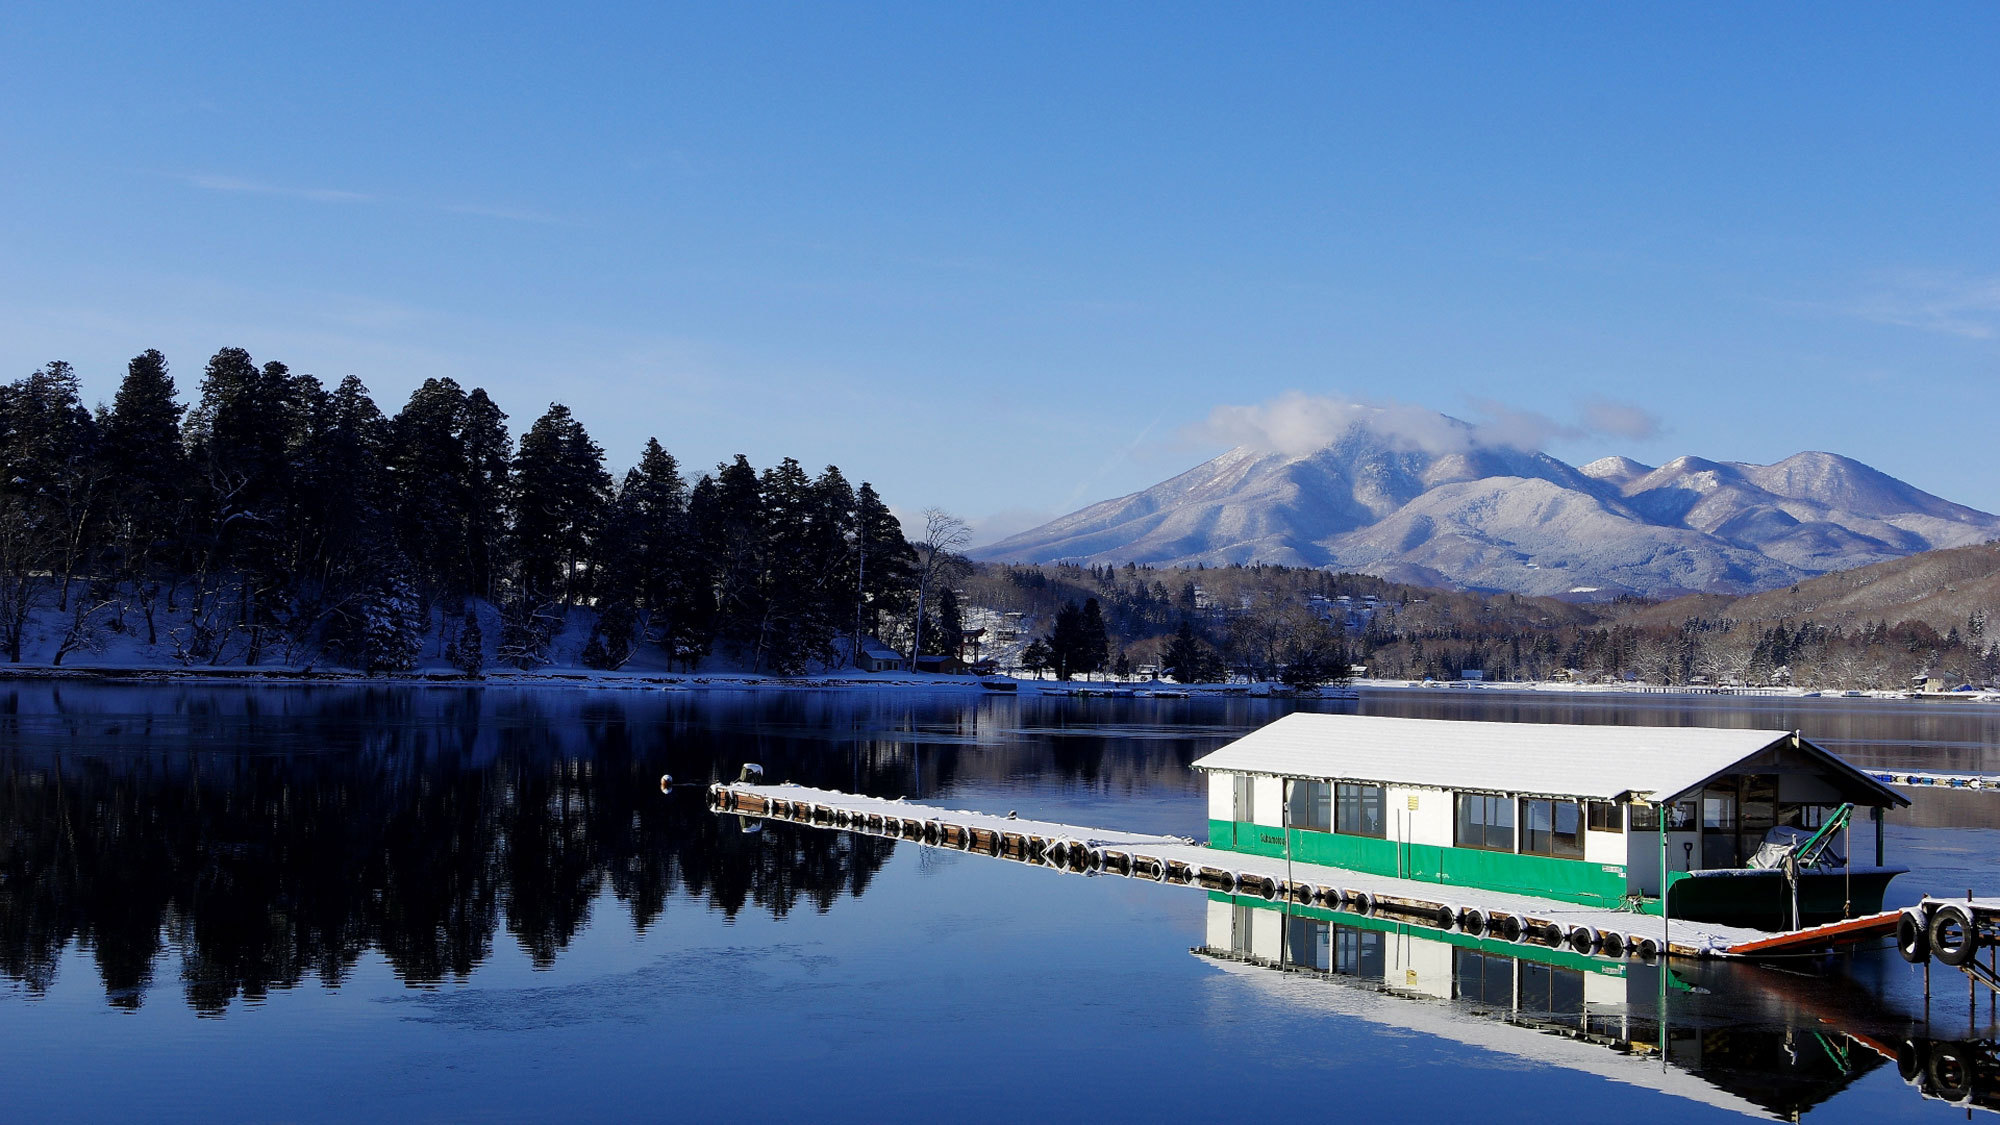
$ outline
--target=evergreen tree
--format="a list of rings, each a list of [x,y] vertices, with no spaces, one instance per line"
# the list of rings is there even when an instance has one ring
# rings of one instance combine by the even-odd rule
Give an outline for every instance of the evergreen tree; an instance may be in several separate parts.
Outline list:
[[[447,660],[467,677],[478,678],[484,666],[484,639],[478,616],[469,600],[463,607],[461,625],[447,652]]]
[[[506,538],[514,444],[505,426],[506,416],[479,387],[467,396],[461,440],[466,467],[466,495],[464,541],[466,556],[464,569],[471,592],[492,599],[503,563],[503,547]]]
[[[20,661],[27,623],[37,599],[37,577],[45,572],[60,579],[61,605],[66,608],[70,584],[93,541],[96,506],[103,479],[96,455],[97,429],[95,421],[81,403],[77,378],[67,363],[55,362],[0,390],[0,646],[10,661]]]
[[[1029,643],[1023,650],[1021,656],[1021,667],[1039,679],[1044,671],[1051,667],[1053,655],[1049,645],[1046,640],[1038,639]]]
[[[938,589],[934,599],[935,605],[929,617],[930,622],[925,639],[926,653],[955,658],[959,658],[964,632],[961,607],[955,591],[949,585]]]
[[[150,349],[131,360],[103,427],[106,472],[110,491],[108,502],[108,547],[122,576],[133,585],[134,596],[146,623],[146,644],[158,642],[156,608],[162,585],[182,562],[180,536],[186,508],[186,461],[180,423],[183,412],[163,354]]]
[[[1078,647],[1074,657],[1075,669],[1086,674],[1094,674],[1104,669],[1108,658],[1109,641],[1107,628],[1098,600],[1093,597],[1087,599],[1083,605],[1077,638]]]
[[[1183,618],[1163,658],[1163,671],[1179,683],[1205,683],[1219,681],[1225,672],[1220,658],[1207,644],[1196,637],[1190,622]]]
[[[1050,655],[1050,666],[1059,681],[1068,681],[1072,675],[1081,670],[1078,661],[1084,647],[1083,631],[1084,625],[1082,609],[1075,601],[1068,601],[1057,612],[1047,644]]]
[[[917,555],[913,546],[906,540],[899,522],[869,483],[865,481],[857,491],[855,505],[855,583],[859,593],[856,630],[859,634],[880,635],[884,614],[895,620],[906,613],[905,603],[916,586]]]
[[[464,437],[469,411],[466,395],[453,379],[426,379],[394,419],[388,461],[395,480],[395,501],[392,514],[396,538],[422,589],[432,599],[472,589],[468,543],[473,467],[468,457]]]
[[[765,521],[757,474],[740,453],[731,463],[719,465],[715,476],[698,483],[690,498],[690,525],[709,576],[713,610],[713,638],[728,641],[748,656],[756,652],[765,614],[762,574],[765,540]]]
[[[523,592],[530,597],[555,597],[567,606],[578,602],[590,592],[593,540],[599,532],[610,501],[611,480],[603,465],[603,453],[565,406],[554,403],[522,439],[514,462],[513,537],[516,569]]]

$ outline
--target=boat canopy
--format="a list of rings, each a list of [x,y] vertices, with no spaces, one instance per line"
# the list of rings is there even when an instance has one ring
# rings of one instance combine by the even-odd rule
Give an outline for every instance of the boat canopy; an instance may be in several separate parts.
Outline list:
[[[1567,725],[1398,718],[1299,712],[1283,717],[1193,762],[1193,769],[1311,779],[1345,780],[1445,789],[1611,800],[1631,797],[1657,804],[1688,796],[1723,774],[1753,772],[1812,772],[1858,806],[1907,806],[1908,799],[1801,736],[1787,731],[1612,725]]]

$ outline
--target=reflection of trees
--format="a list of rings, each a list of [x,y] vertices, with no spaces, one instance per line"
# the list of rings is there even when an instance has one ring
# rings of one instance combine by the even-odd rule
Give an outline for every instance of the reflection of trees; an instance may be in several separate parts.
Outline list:
[[[131,753],[98,753],[94,744],[130,741],[131,731],[67,714],[57,727],[64,750],[35,754],[33,737],[8,738],[22,747],[0,752],[0,972],[39,993],[51,986],[62,952],[74,942],[90,950],[111,1004],[136,1008],[171,950],[189,1005],[206,1013],[314,978],[336,985],[371,948],[412,985],[465,977],[487,957],[502,924],[537,966],[549,966],[587,924],[601,890],[608,888],[642,929],[658,918],[678,892],[700,897],[728,915],[750,907],[782,915],[804,900],[821,910],[865,888],[894,845],[783,824],[746,836],[732,819],[709,814],[699,786],[659,794],[660,772],[701,781],[759,754],[783,775],[810,781],[827,758],[824,734],[752,732],[698,725],[634,722],[616,701],[553,716],[518,707],[523,695],[484,710],[435,709],[413,719],[367,704],[298,715],[258,732],[263,745],[288,745],[298,723],[323,727],[325,753],[196,752],[215,732],[209,719],[141,735]],[[847,782],[845,757],[824,784]]]
[[[1110,792],[1166,793],[1194,785],[1186,761],[1259,718],[1221,710],[1146,714],[1151,730],[1122,737],[1126,706],[854,693],[707,696],[516,689],[117,687],[68,684],[0,688],[0,974],[42,992],[72,944],[89,950],[111,1005],[136,1008],[159,978],[179,978],[188,1004],[207,1013],[312,979],[337,985],[371,949],[413,986],[468,977],[504,931],[539,967],[551,964],[589,923],[607,891],[642,931],[685,896],[723,913],[821,911],[865,890],[896,845],[886,840],[773,822],[752,833],[708,811],[700,785],[756,760],[776,779],[887,796],[936,797],[966,783],[1005,787],[1030,774]],[[691,784],[660,795],[662,772]]]

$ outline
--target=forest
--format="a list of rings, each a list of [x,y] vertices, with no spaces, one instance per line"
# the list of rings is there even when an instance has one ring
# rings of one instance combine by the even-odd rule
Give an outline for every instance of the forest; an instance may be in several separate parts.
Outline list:
[[[954,648],[956,635],[923,619],[956,615],[942,574],[956,566],[957,522],[938,513],[939,539],[917,548],[868,482],[855,487],[832,465],[811,476],[792,458],[758,471],[741,455],[689,481],[668,449],[651,439],[622,479],[613,479],[601,448],[565,406],[552,402],[515,442],[499,403],[448,378],[427,378],[395,415],[385,415],[354,376],[333,385],[227,347],[208,360],[191,407],[183,404],[164,355],[152,349],[133,358],[111,404],[87,407],[71,366],[54,362],[0,390],[0,656],[19,663],[31,647],[52,665],[111,647],[160,654],[183,665],[334,664],[376,673],[406,671],[430,655],[475,676],[489,659],[525,670],[547,661],[564,630],[587,629],[578,663],[618,669],[644,651],[664,665],[691,669],[716,652],[755,670],[786,674],[831,661],[849,637],[886,631],[933,652]]]
[[[1339,677],[1335,666],[1363,667],[1372,678],[1457,680],[1470,669],[1500,681],[1637,681],[1666,686],[1782,685],[1846,689],[1906,690],[1918,677],[1984,686],[2000,680],[2000,638],[1987,632],[1992,589],[2000,580],[2000,548],[1985,544],[1812,579],[1792,589],[1738,598],[1710,594],[1661,601],[1627,597],[1593,602],[1418,587],[1360,574],[1261,565],[1166,569],[1103,566],[982,564],[963,583],[963,601],[982,610],[1003,664],[1038,672],[1026,649],[1048,634],[1065,606],[1088,602],[1099,608],[1108,636],[1107,673],[1153,668],[1170,678],[1206,681],[1222,677],[1324,683]],[[1813,594],[1837,586],[1843,597]]]

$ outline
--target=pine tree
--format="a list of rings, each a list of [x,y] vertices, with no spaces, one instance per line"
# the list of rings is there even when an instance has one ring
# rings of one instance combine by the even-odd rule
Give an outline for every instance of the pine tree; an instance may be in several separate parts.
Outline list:
[[[492,599],[503,563],[503,546],[506,537],[514,443],[505,426],[506,416],[479,387],[467,395],[464,423],[460,433],[466,468],[466,494],[464,545],[466,556],[464,569],[471,592]]]
[[[467,676],[473,678],[479,677],[484,665],[484,639],[477,613],[469,600],[462,610],[462,624],[447,653],[447,658],[452,665]]]
[[[916,587],[916,552],[904,535],[900,524],[870,484],[865,481],[857,491],[855,509],[855,583],[860,595],[856,628],[858,634],[879,635],[884,614],[894,619],[905,615],[907,598]]]
[[[610,502],[611,480],[603,465],[603,452],[564,406],[557,402],[539,419],[522,439],[514,462],[513,537],[515,564],[522,588],[531,597],[550,596],[573,605],[589,593],[593,557],[591,549]]]
[[[179,423],[183,412],[163,354],[150,349],[131,360],[102,430],[109,487],[108,545],[124,578],[133,584],[135,598],[145,618],[148,645],[158,642],[156,608],[162,585],[182,562],[181,531],[186,509],[186,460]]]
[[[410,563],[420,588],[433,598],[472,589],[468,543],[473,466],[468,458],[463,434],[468,420],[467,396],[453,379],[425,379],[393,421],[388,462],[395,479],[395,500],[392,515],[398,545]]]
[[[38,597],[37,576],[49,572],[60,578],[62,603],[66,607],[70,580],[83,564],[85,552],[93,545],[94,516],[103,478],[96,452],[98,427],[81,403],[77,378],[67,363],[55,362],[0,390],[0,647],[11,661],[21,660],[26,626]]]
[[[1179,683],[1205,683],[1219,680],[1224,672],[1221,661],[1211,648],[1197,638],[1189,621],[1183,618],[1163,658],[1163,670]]]

